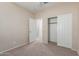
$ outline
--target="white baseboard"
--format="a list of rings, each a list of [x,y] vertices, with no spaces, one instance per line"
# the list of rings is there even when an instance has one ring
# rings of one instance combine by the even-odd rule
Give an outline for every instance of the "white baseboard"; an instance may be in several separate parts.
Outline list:
[[[77,50],[78,56],[79,54],[79,50]]]
[[[70,49],[77,52],[77,49],[69,48]],[[64,47],[58,44],[56,45],[62,47]],[[66,46],[65,48],[67,48]]]
[[[0,52],[0,54],[1,54],[8,51],[12,50],[16,48],[18,48],[27,44],[29,43],[23,43],[23,44],[16,46],[6,50]]]

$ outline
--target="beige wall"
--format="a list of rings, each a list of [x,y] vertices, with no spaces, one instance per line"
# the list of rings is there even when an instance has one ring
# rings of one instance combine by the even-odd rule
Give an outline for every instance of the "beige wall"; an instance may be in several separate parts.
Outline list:
[[[78,50],[77,51],[79,56],[79,7],[78,9],[77,12],[78,10],[77,17],[78,17],[77,20],[76,26],[77,24],[76,28],[78,29],[76,29],[77,33],[76,38],[77,36],[78,41],[77,39],[77,44],[78,48],[77,46]]]
[[[73,42],[72,43],[73,47],[72,45],[73,49],[72,47],[73,50],[77,50],[79,43],[78,44],[79,39],[79,35],[78,22],[79,21],[78,18],[79,20],[78,16],[79,18],[78,13],[79,9],[78,11],[79,5],[79,3],[64,3],[57,5],[54,7],[50,7],[47,9],[43,10],[36,14],[37,19],[38,17],[42,17],[43,19],[43,32],[42,30],[43,34],[43,41],[44,43],[48,43],[48,18],[51,17],[52,17],[64,14],[68,13],[72,13],[72,18],[73,16],[72,20],[73,24],[72,27],[73,25],[72,30],[73,28],[72,32],[73,31],[72,37],[73,35],[73,41],[72,39]]]
[[[28,20],[31,15],[32,17],[32,14],[26,10],[21,8],[17,6],[12,4],[13,3],[0,3],[0,52],[4,51],[8,49],[15,48],[13,47],[19,46],[23,44],[27,44],[28,42]]]

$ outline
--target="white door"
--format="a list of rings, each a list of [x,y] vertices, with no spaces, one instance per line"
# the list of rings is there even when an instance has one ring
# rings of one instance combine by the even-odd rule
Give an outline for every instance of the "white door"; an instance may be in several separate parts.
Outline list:
[[[29,42],[34,42],[32,41],[36,40],[36,39],[37,35],[36,37],[37,33],[36,24],[36,20],[35,20],[31,18],[29,20]]]
[[[37,39],[40,41],[38,42],[42,42],[42,18],[38,18],[40,19],[37,19]]]
[[[57,25],[57,41],[59,46],[67,47],[68,48],[72,48],[72,14],[64,14],[66,15],[62,15],[58,16]]]

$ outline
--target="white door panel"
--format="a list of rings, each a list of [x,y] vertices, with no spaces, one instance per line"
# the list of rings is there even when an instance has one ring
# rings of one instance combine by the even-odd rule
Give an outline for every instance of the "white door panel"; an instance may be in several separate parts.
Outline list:
[[[37,33],[36,35],[37,32],[36,25],[36,20],[32,19],[30,19],[29,22],[29,42],[31,42],[35,40],[37,36],[36,37]]]
[[[58,18],[57,23],[58,21],[57,26],[57,41],[59,46],[67,47],[68,48],[72,48],[72,14],[64,14],[66,15],[62,15],[58,16]]]

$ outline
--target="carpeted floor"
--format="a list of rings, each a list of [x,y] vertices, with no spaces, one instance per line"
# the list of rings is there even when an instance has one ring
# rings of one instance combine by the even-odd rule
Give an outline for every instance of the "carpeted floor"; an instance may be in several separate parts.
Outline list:
[[[51,43],[50,43],[47,45],[37,41],[35,42],[34,42],[28,45],[26,45],[22,47],[14,49],[10,51],[6,52],[2,54],[0,54],[2,56],[77,56],[77,52],[73,51],[70,49],[57,46],[55,45],[57,44]]]

